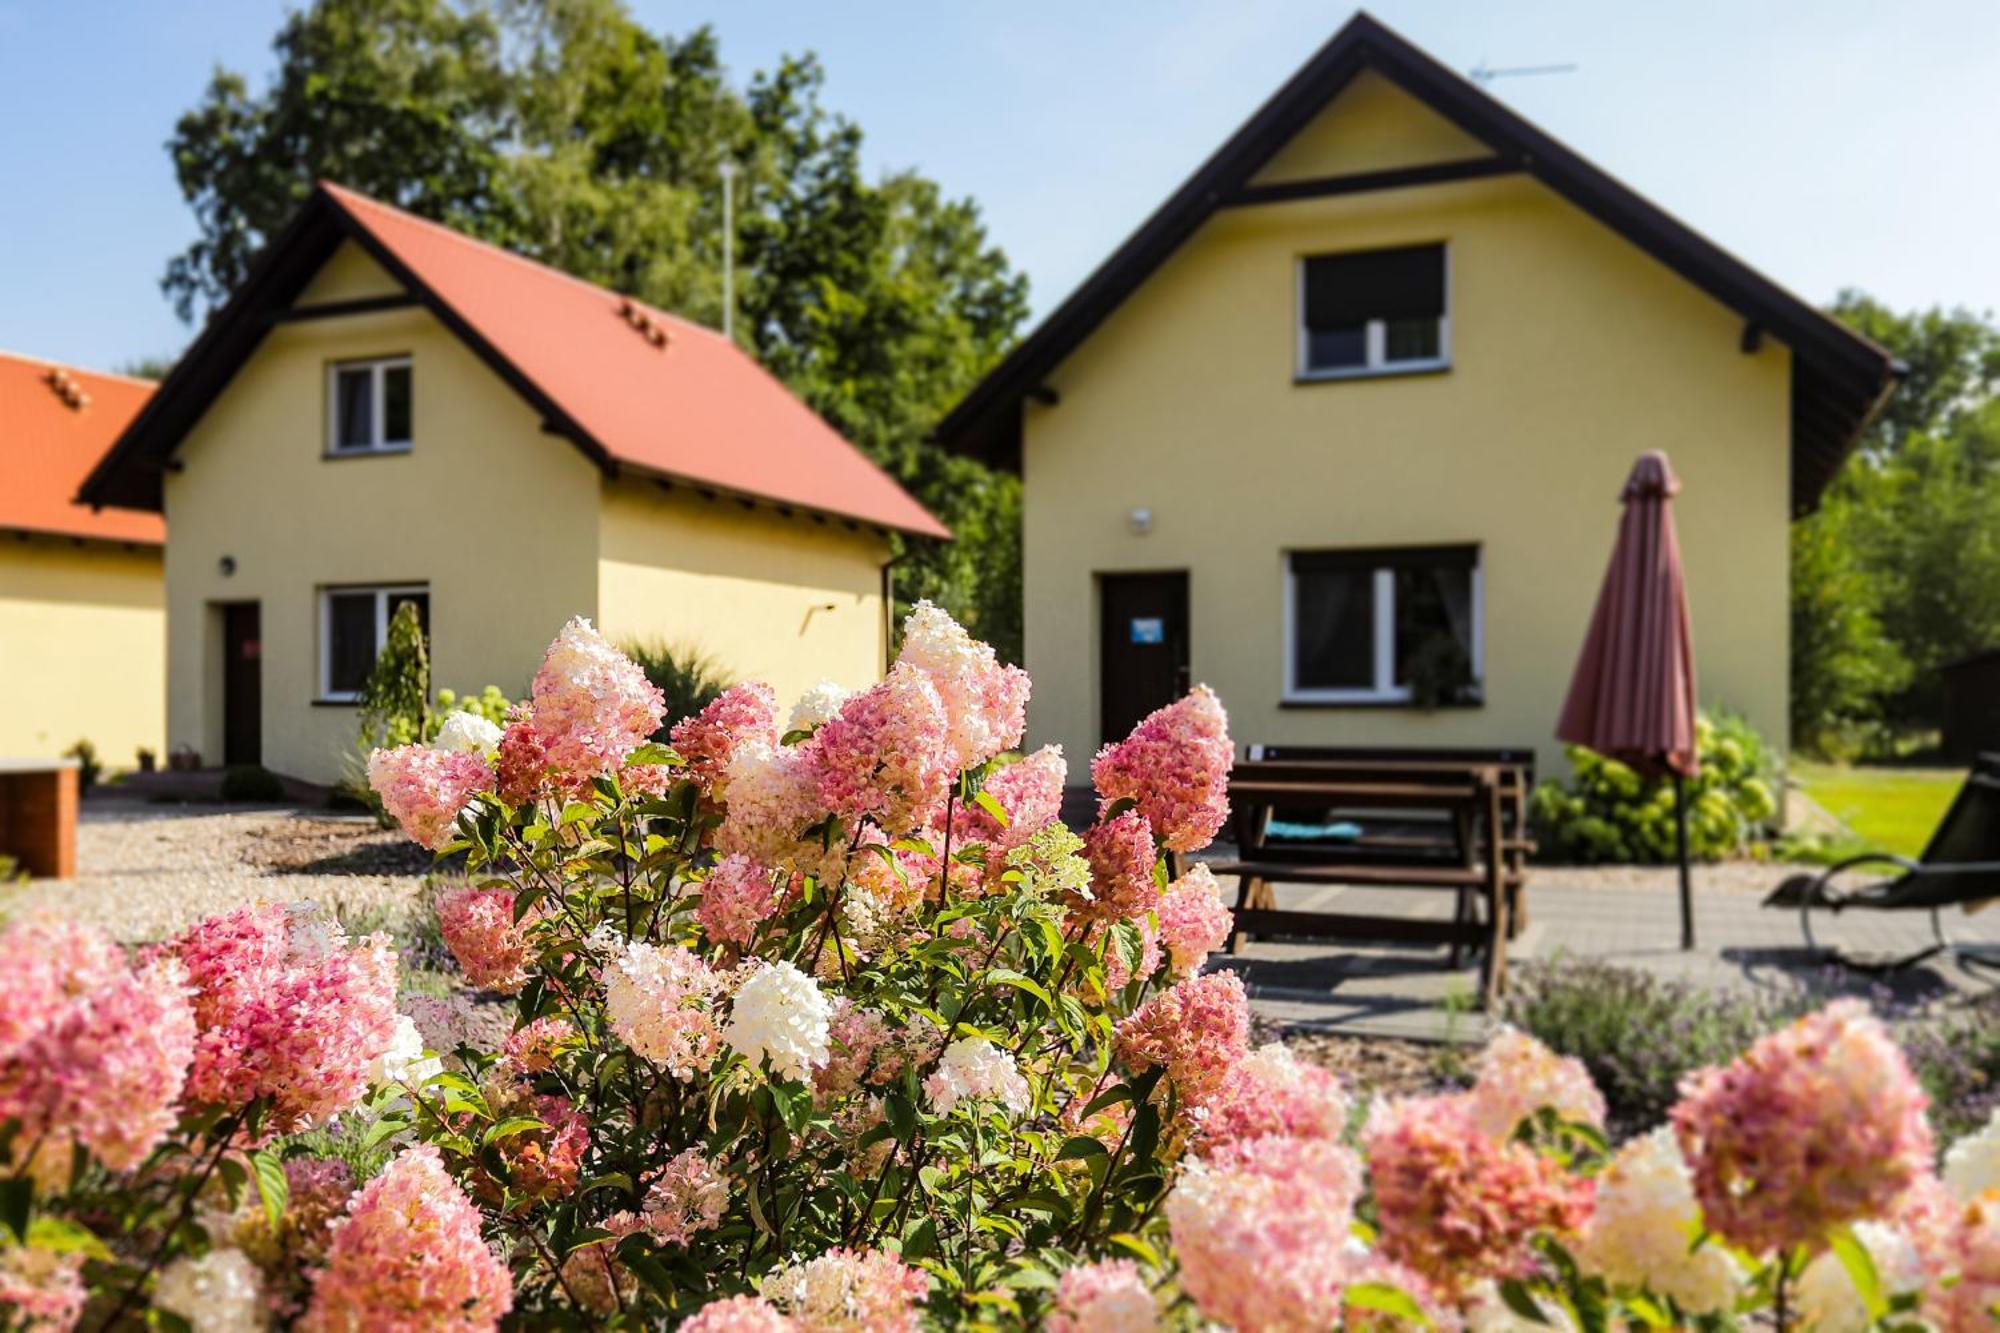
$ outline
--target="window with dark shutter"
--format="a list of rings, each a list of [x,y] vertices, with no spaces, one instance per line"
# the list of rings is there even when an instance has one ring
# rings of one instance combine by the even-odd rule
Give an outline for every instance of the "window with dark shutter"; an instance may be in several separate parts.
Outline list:
[[[1307,257],[1301,267],[1299,374],[1325,377],[1438,367],[1446,363],[1447,296],[1445,246],[1437,244]]]

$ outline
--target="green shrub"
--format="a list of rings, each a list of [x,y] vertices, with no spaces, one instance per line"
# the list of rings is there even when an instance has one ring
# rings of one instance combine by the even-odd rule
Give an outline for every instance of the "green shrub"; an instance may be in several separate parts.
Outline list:
[[[654,735],[654,739],[664,741],[675,723],[700,711],[734,683],[726,671],[710,656],[690,647],[657,641],[627,642],[621,649],[641,667],[650,682],[665,695],[665,710],[661,727]]]
[[[1522,966],[1511,981],[1503,1010],[1504,1019],[1558,1051],[1582,1061],[1604,1094],[1614,1131],[1626,1134],[1659,1123],[1677,1099],[1682,1076],[1706,1065],[1729,1062],[1756,1038],[1812,1008],[1805,998],[1705,988],[1603,963],[1562,961]]]
[[[64,756],[78,760],[80,792],[87,793],[100,779],[103,769],[94,745],[88,738],[81,738],[65,752]]]
[[[361,751],[410,744],[423,739],[428,728],[431,678],[426,637],[415,603],[399,602],[389,620],[386,641],[376,659],[358,700]]]
[[[1675,791],[1670,778],[1645,778],[1625,764],[1577,745],[1566,750],[1574,771],[1568,785],[1551,779],[1539,784],[1531,800],[1531,818],[1543,858],[1578,863],[1668,863],[1676,856]],[[1731,714],[1702,714],[1696,728],[1701,771],[1687,783],[1690,852],[1696,860],[1715,860],[1742,853],[1771,830],[1776,818],[1782,781],[1773,751],[1745,720]]]
[[[218,796],[223,802],[282,802],[289,798],[283,784],[277,775],[259,765],[235,765],[225,770],[220,781]]]

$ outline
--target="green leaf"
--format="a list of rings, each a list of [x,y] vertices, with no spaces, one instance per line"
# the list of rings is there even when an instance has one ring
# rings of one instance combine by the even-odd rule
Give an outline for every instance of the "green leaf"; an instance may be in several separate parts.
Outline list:
[[[989,792],[980,789],[972,798],[977,805],[991,816],[1002,829],[1008,828],[1011,824],[1010,816],[1000,802]]]
[[[489,1145],[502,1139],[524,1133],[547,1128],[544,1122],[534,1117],[526,1116],[516,1116],[502,1120],[488,1128],[482,1137],[482,1144]]]
[[[1055,1002],[1048,990],[1038,982],[1020,972],[1009,969],[995,969],[987,974],[987,980],[993,984],[1010,986],[1036,997],[1047,1007],[1053,1008]]]
[[[1503,1301],[1514,1314],[1532,1323],[1546,1326],[1550,1321],[1533,1296],[1518,1278],[1506,1278],[1499,1285],[1499,1292]]]
[[[1057,1162],[1100,1156],[1109,1156],[1109,1151],[1101,1141],[1096,1138],[1085,1135],[1072,1136],[1065,1141],[1056,1157]]]
[[[1158,1269],[1164,1266],[1158,1253],[1152,1246],[1138,1236],[1128,1232],[1121,1232],[1108,1236],[1106,1244],[1124,1250],[1149,1268]]]
[[[1342,1290],[1342,1300],[1351,1307],[1372,1310],[1392,1315],[1421,1327],[1430,1327],[1432,1322],[1415,1298],[1400,1288],[1383,1282],[1365,1281],[1351,1284]],[[1537,1314],[1531,1317],[1538,1323],[1547,1323]]]
[[[282,1159],[270,1149],[263,1149],[252,1154],[251,1160],[256,1184],[268,1220],[274,1232],[279,1230],[289,1199],[289,1186]]]
[[[1871,1321],[1880,1319],[1887,1310],[1888,1303],[1873,1258],[1849,1226],[1841,1226],[1828,1237],[1830,1248],[1847,1274],[1855,1290],[1864,1303]]]
[[[25,1242],[29,1231],[34,1191],[33,1180],[25,1175],[0,1181],[0,1218],[21,1242]]]
[[[629,765],[677,765],[681,763],[681,758],[671,747],[654,742],[648,742],[638,747],[628,755],[625,762]]]

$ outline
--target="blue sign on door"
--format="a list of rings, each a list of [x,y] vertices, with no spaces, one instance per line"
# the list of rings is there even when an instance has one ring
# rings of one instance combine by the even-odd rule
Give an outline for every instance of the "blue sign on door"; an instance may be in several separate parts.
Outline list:
[[[1144,645],[1158,645],[1164,643],[1164,623],[1161,617],[1133,617],[1130,622],[1130,640],[1133,644]]]

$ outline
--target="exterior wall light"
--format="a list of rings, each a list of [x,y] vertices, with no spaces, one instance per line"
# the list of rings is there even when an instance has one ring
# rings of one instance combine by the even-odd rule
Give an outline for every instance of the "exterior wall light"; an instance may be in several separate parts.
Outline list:
[[[1136,536],[1144,536],[1151,532],[1153,518],[1152,511],[1147,507],[1135,507],[1128,512],[1128,526],[1131,533]]]

